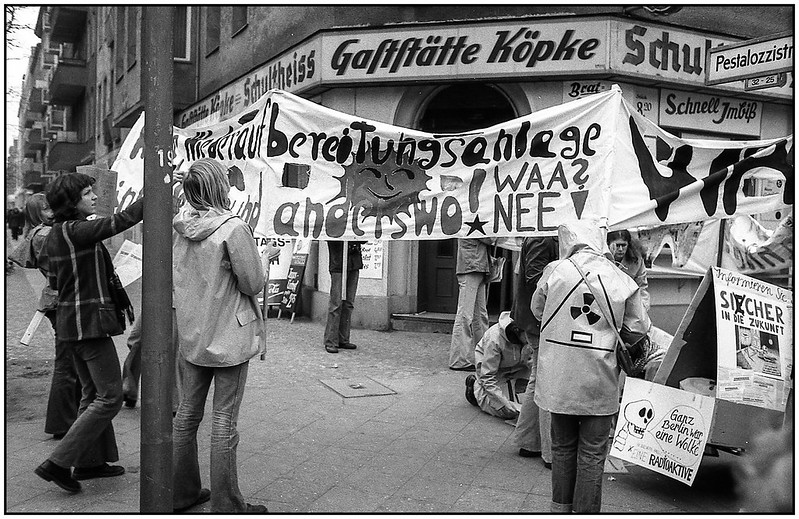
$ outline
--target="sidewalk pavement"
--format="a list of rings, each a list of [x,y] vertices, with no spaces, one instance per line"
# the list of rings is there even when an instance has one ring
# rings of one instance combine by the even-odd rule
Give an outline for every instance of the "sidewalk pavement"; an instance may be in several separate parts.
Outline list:
[[[358,349],[329,355],[322,347],[323,324],[271,316],[268,323],[268,352],[265,361],[252,359],[239,421],[238,471],[241,490],[249,503],[266,505],[271,513],[318,513],[383,512],[427,513],[468,512],[499,513],[548,513],[551,496],[551,474],[539,459],[520,458],[512,439],[513,427],[468,404],[464,397],[464,373],[447,369],[448,334],[354,330],[351,337]],[[57,442],[43,432],[43,415],[6,424],[6,513],[137,513],[139,508],[141,408],[123,408],[114,421],[124,476],[84,481],[82,492],[72,495],[36,476],[32,470],[48,456]],[[723,452],[719,458],[706,458],[692,488],[645,469],[617,461],[623,472],[604,474],[603,513],[728,513],[737,511],[730,469],[736,458]],[[205,418],[198,434],[200,467],[204,485],[209,485],[210,394]],[[345,398],[322,382],[345,387],[390,388],[396,394]],[[25,299],[26,277],[18,271],[6,276],[6,290],[16,292],[15,299]],[[16,340],[8,333],[25,325],[30,316],[6,312],[7,344]],[[127,351],[124,335],[114,338],[122,362]],[[139,281],[129,288],[135,306],[141,301]],[[209,512],[208,502],[191,512]]]

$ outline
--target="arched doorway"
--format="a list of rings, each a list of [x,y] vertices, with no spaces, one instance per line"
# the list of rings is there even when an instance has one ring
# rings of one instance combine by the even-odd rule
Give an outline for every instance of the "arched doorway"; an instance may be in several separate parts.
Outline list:
[[[455,133],[488,127],[514,118],[518,116],[509,99],[496,87],[482,83],[463,83],[445,87],[433,94],[419,120],[418,129],[431,133]],[[455,270],[457,247],[457,239],[443,240],[427,240],[419,242],[418,311],[453,313],[457,310],[458,285]],[[506,270],[502,283],[492,284],[489,291],[488,304],[489,313],[496,313],[503,309],[509,309],[512,298],[512,269],[510,261],[506,261]],[[497,255],[502,253],[498,248]]]

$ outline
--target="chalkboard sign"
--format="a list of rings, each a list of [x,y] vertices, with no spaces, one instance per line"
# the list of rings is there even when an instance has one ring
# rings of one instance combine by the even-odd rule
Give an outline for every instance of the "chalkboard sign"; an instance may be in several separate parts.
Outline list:
[[[280,306],[280,310],[284,311],[296,312],[297,301],[309,252],[311,240],[302,240],[298,239],[295,243],[282,300]]]

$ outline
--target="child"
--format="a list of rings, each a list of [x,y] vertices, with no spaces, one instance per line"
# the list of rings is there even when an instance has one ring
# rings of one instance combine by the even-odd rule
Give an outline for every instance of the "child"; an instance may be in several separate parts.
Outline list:
[[[238,440],[236,424],[246,382],[249,360],[264,351],[262,342],[265,338],[263,316],[256,298],[266,283],[264,271],[250,228],[244,221],[230,212],[229,185],[225,167],[213,159],[200,159],[191,166],[183,179],[183,192],[189,205],[174,217],[173,259],[174,305],[177,320],[181,400],[173,425],[173,509],[182,511],[211,499],[211,513],[239,512],[266,513],[266,506],[245,503],[238,485],[236,455]],[[214,386],[210,474],[211,490],[202,488],[197,455],[197,431],[202,419],[208,391],[213,380]]]
[[[73,352],[75,367],[84,389],[78,417],[49,458],[34,470],[36,474],[70,492],[78,492],[82,489],[78,480],[122,475],[124,467],[107,465],[119,459],[112,421],[122,406],[121,372],[116,349],[111,337],[123,333],[125,326],[125,313],[132,322],[132,308],[115,272],[110,255],[101,241],[124,231],[143,219],[143,200],[136,201],[126,209],[110,217],[86,219],[96,213],[97,196],[92,189],[95,179],[85,174],[70,173],[58,176],[48,188],[47,200],[54,213],[55,222],[48,237],[46,248],[49,264],[48,276],[50,287],[57,290],[56,335]]]

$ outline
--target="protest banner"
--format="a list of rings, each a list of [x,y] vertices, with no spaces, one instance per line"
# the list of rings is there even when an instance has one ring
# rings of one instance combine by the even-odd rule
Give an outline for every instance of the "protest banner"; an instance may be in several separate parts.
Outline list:
[[[791,302],[791,292],[743,275],[712,267],[704,276],[677,330],[653,382],[675,388],[686,386],[686,381],[700,379],[712,382],[716,406],[709,442],[714,445],[736,448],[746,448],[762,430],[781,427],[784,417],[785,401],[789,387],[786,378],[779,380],[774,376],[756,375],[753,370],[743,370],[738,367],[735,331],[736,310],[762,312],[765,317],[766,303],[770,304],[769,311],[771,316],[766,326],[776,326],[777,305],[781,307],[780,317],[785,321],[784,332],[792,333],[792,312],[784,310]],[[792,348],[779,347],[782,374],[790,371]],[[745,400],[736,389],[731,378],[735,372],[754,383],[744,388]],[[786,340],[778,333],[779,345],[792,344],[792,334]],[[761,387],[750,392],[756,379],[775,391]],[[746,300],[750,291],[756,293],[756,299]],[[766,405],[767,397],[776,404],[773,408]],[[720,283],[715,283],[718,274]],[[726,292],[721,298],[721,290]]]
[[[287,311],[292,312],[292,322],[296,311],[296,307],[301,287],[302,279],[310,250],[311,240],[299,239],[295,241],[288,273],[286,287],[280,305],[280,311]]]
[[[791,384],[793,339],[792,314],[792,292],[742,274],[719,268],[712,268],[716,306],[716,319],[718,358],[717,393],[718,398],[784,412]]]
[[[209,126],[174,130],[175,164],[181,172],[198,158],[213,157],[228,166],[232,211],[250,224],[257,238],[275,237],[365,241],[379,239],[421,240],[492,236],[508,237],[552,235],[560,222],[577,219],[597,220],[612,229],[631,228],[691,222],[776,209],[793,203],[793,168],[788,161],[794,136],[760,141],[731,142],[675,138],[639,114],[623,99],[615,84],[607,91],[549,108],[484,129],[455,134],[431,134],[345,114],[279,90],[270,90],[241,113]],[[119,208],[123,208],[139,196],[141,182],[130,177],[140,175],[137,123],[123,145],[116,169],[120,174]],[[744,178],[783,179],[780,190],[761,196],[744,196],[740,182]],[[656,142],[657,157],[647,147],[647,139]]]
[[[715,404],[714,398],[676,389],[629,377],[625,381],[623,396],[609,455],[635,464],[665,475],[691,486],[695,479],[709,435]]]

